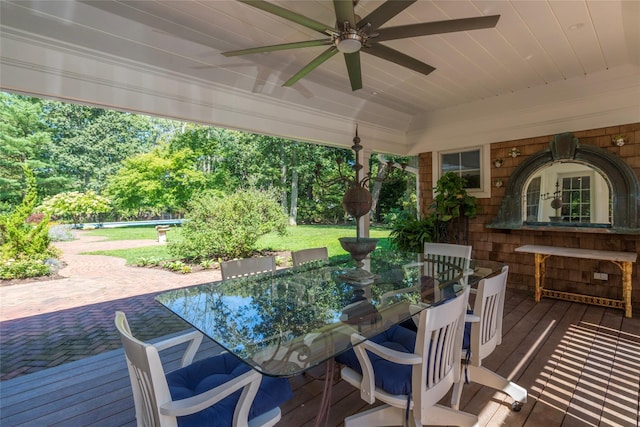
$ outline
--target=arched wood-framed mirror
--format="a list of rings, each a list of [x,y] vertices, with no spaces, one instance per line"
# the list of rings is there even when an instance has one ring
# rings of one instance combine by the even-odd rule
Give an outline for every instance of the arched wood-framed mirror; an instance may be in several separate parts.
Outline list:
[[[563,226],[583,226],[587,225],[604,228],[611,227],[612,221],[612,209],[611,184],[603,173],[586,164],[574,161],[564,161],[553,163],[545,166],[532,175],[525,186],[523,206],[523,223],[533,225],[547,225],[551,223]]]
[[[587,229],[601,228],[609,232],[638,232],[640,225],[638,217],[639,211],[640,184],[634,171],[623,161],[606,150],[591,145],[583,145],[570,133],[555,135],[548,148],[528,157],[516,168],[510,178],[497,216],[488,228],[518,229],[538,226],[551,227],[577,227]],[[577,191],[575,186],[581,187],[583,178],[588,176],[591,194],[597,190],[598,205],[589,204],[589,220],[584,216],[585,209],[575,208],[571,198],[566,198],[563,192]],[[569,202],[569,207],[563,206],[554,212],[553,219],[545,220],[547,213],[534,210],[536,204],[551,202],[556,196],[565,197],[563,205]],[[542,186],[543,179],[557,181],[558,189],[552,192]],[[541,177],[539,191],[536,195],[535,178]],[[542,173],[549,170],[553,171],[545,178]],[[531,203],[534,197],[541,198],[535,203]],[[561,164],[569,165],[563,170]],[[603,194],[607,190],[608,194]]]

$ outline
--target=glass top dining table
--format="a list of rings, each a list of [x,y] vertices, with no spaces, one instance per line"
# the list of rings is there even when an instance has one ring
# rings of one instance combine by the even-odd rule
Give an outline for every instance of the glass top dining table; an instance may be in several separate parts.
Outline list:
[[[294,376],[314,367],[353,347],[351,336],[355,331],[366,339],[385,331],[461,290],[460,280],[465,272],[455,265],[445,261],[427,260],[420,254],[377,250],[366,260],[365,273],[370,272],[370,278],[363,278],[353,261],[345,257],[336,261],[315,262],[299,267],[281,270],[272,275],[259,275],[198,285],[169,291],[155,296],[158,302],[208,337],[258,371],[266,375],[285,377]],[[472,260],[471,271],[467,271],[469,285],[500,270],[502,263]]]

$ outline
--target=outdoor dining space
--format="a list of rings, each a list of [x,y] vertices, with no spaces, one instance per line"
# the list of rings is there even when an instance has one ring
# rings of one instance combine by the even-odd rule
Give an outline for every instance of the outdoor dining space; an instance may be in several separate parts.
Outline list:
[[[0,247],[0,261],[15,268],[26,237],[47,254],[49,212],[34,224],[36,200],[82,192],[113,198],[91,221],[179,217],[180,229],[155,223],[153,247],[143,241],[114,264],[88,260],[122,255],[121,248],[60,250],[60,261],[73,257],[88,268],[42,281],[0,284],[0,315],[0,330],[3,378],[0,382],[0,426],[160,426],[307,427],[434,426],[531,427],[640,426],[640,68],[637,23],[640,1],[563,1],[314,0],[50,1],[0,1],[0,92],[3,109],[0,161],[12,169],[0,181]],[[283,244],[285,230],[317,227],[325,240],[313,240],[309,231]],[[27,260],[44,267],[57,252]],[[68,354],[75,345],[91,352],[74,359]],[[326,238],[330,225],[339,225],[345,233]],[[256,244],[278,230],[277,243]],[[123,115],[96,115],[103,108]],[[130,232],[122,241],[137,242]]]
[[[502,263],[469,260],[468,267],[456,267],[452,261],[428,261],[425,254],[392,257],[387,253],[382,256],[373,255],[364,267],[376,273],[376,278],[365,279],[352,261],[317,261],[273,274],[262,274],[165,292],[156,297],[157,301],[205,333],[195,358],[196,362],[225,352],[212,337],[263,374],[286,378],[293,395],[279,406],[281,414],[277,426],[344,425],[344,419],[381,405],[378,401],[371,406],[361,399],[359,390],[340,377],[341,364],[332,370],[333,356],[350,347],[354,331],[368,339],[414,315],[447,306],[451,302],[437,303],[437,298],[446,300],[462,292],[465,279],[473,289],[487,276],[501,276]],[[474,382],[462,386],[459,410],[477,416],[480,426],[637,425],[640,390],[640,321],[637,316],[628,319],[622,310],[553,299],[544,299],[536,303],[532,294],[507,288],[502,313],[502,343],[482,361],[482,366],[498,375],[512,385],[507,391],[525,390],[525,402],[518,406],[511,396]],[[136,417],[133,396],[123,350],[116,350],[2,383],[1,425],[134,425]],[[274,333],[291,320],[279,318],[272,336],[257,333],[260,320],[256,313],[256,305],[241,307],[240,295],[270,300],[272,308],[285,300],[289,305],[307,301],[313,293],[316,309],[301,315],[286,309],[278,314],[293,316],[301,332]],[[340,315],[333,323],[320,322],[327,334],[310,333],[305,328],[317,321],[323,309],[330,312],[334,300],[330,294],[344,300]],[[183,345],[162,352],[163,368],[168,372],[178,367],[184,350]],[[227,319],[216,318],[216,310],[226,304],[234,304],[239,309]],[[232,331],[224,329],[245,315],[245,324]],[[439,402],[444,407],[451,407],[451,390]],[[298,277],[305,277],[308,289],[295,288]],[[425,280],[427,270],[435,280]],[[353,273],[362,283],[353,284]],[[158,337],[154,342],[176,337]],[[325,294],[314,293],[322,289],[328,290]]]

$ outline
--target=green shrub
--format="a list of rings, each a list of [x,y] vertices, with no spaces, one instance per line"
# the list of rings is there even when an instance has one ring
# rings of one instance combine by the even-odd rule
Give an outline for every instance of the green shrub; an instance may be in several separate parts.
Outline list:
[[[27,184],[26,192],[21,204],[9,215],[0,217],[0,259],[4,260],[15,259],[25,259],[30,258],[39,260],[55,256],[56,251],[50,247],[49,228],[49,219],[46,214],[36,225],[27,223],[27,219],[31,216],[35,207],[37,192],[36,181],[32,171],[25,166],[24,171]]]
[[[178,258],[193,261],[211,258],[233,259],[251,256],[255,250],[255,246],[259,237],[273,231],[286,233],[287,219],[280,205],[270,193],[255,189],[241,189],[230,195],[221,198],[206,194],[195,197],[186,216],[187,220],[182,227],[183,241],[169,244],[169,252]]]
[[[16,259],[10,258],[8,259],[0,260],[0,279],[21,279],[25,278],[45,276],[50,274],[50,267],[42,260],[26,258],[22,259]]]
[[[71,219],[76,226],[81,220],[88,219],[97,214],[109,212],[111,208],[109,199],[98,194],[90,190],[85,193],[77,192],[70,192],[60,193],[46,198],[38,208],[39,211],[47,213],[54,216]]]
[[[140,267],[148,267],[159,266],[161,262],[158,258],[154,257],[139,257],[134,263],[134,265]]]
[[[218,263],[212,259],[204,259],[200,261],[200,266],[205,269],[210,269],[215,267]]]
[[[163,264],[163,267],[175,272],[180,272],[184,274],[192,272],[192,268],[188,265],[184,263],[181,261],[168,261]]]

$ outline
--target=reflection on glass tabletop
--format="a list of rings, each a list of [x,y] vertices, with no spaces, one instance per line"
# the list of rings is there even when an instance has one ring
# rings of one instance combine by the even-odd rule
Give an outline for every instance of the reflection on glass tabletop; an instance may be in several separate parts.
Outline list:
[[[367,339],[404,321],[433,304],[453,295],[461,289],[459,283],[463,273],[460,268],[449,262],[425,260],[423,255],[376,250],[363,267],[374,274],[374,278],[363,283],[354,283],[354,262],[345,258],[334,261],[315,262],[301,267],[282,270],[273,275],[260,275],[198,285],[166,292],[156,296],[157,301],[230,352],[241,358],[255,369],[272,376],[292,376],[311,368],[352,347],[351,334],[356,331]],[[482,266],[476,264],[472,268],[485,268],[478,273],[486,275],[498,270],[502,264]]]

